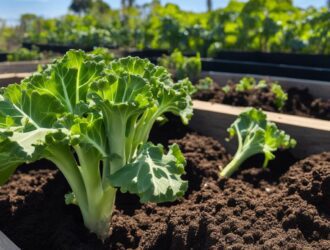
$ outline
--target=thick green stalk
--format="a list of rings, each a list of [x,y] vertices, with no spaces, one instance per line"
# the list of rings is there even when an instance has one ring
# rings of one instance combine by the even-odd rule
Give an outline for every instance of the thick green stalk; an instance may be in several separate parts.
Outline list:
[[[154,109],[150,109],[146,112],[143,115],[138,121],[135,127],[135,131],[134,136],[133,135],[130,143],[133,145],[131,147],[135,150],[131,150],[130,153],[129,157],[132,158],[134,157],[134,154],[136,150],[141,143],[145,143],[148,139],[152,128],[158,116],[159,117],[160,116],[156,108]]]
[[[240,145],[238,150],[229,164],[227,164],[225,168],[221,170],[220,175],[222,177],[229,177],[235,172],[238,170],[242,163],[250,157],[258,153],[258,152],[262,152],[260,149],[255,147],[249,142],[241,147]]]
[[[105,118],[106,132],[108,136],[108,143],[109,143],[108,147],[109,162],[108,162],[110,166],[104,166],[111,168],[106,170],[110,175],[116,172],[126,164],[126,154],[125,150],[126,138],[126,131],[127,117],[122,113],[126,114],[122,110],[114,108],[110,108],[106,107],[102,107],[104,116]]]
[[[82,214],[85,226],[92,232],[96,234],[101,240],[105,239],[108,235],[110,225],[111,221],[111,218],[114,208],[116,193],[117,189],[113,188],[109,186],[103,191],[101,196],[99,200],[97,201],[90,200],[89,206],[87,211],[82,211]]]
[[[241,153],[236,153],[235,155],[229,164],[226,165],[224,169],[221,170],[220,175],[222,177],[230,177],[233,173],[237,171],[242,163],[243,163],[246,158],[241,156],[243,156],[243,154]]]
[[[115,199],[117,190],[109,186],[103,187],[100,172],[100,157],[94,152],[89,152],[76,145],[75,150],[79,159],[80,167],[77,163],[69,147],[60,145],[58,146],[50,146],[48,150],[49,154],[47,158],[56,164],[67,180],[75,196],[79,208],[80,208],[85,226],[92,232],[97,234],[99,238],[104,239],[108,234],[111,218],[114,208]]]
[[[94,149],[84,150],[84,148],[76,145],[75,149],[79,160],[80,166],[80,171],[86,188],[87,200],[87,206],[84,211],[82,211],[85,226],[92,232],[96,233],[102,240],[108,235],[108,231],[114,207],[116,193],[116,189],[109,186],[103,186],[102,180],[100,172],[100,164],[102,157],[98,151]]]
[[[68,182],[76,198],[79,207],[87,207],[87,199],[86,190],[83,179],[79,170],[79,167],[74,157],[69,146],[63,145],[52,145],[47,148],[48,154],[46,158],[54,163],[59,169],[61,171]]]
[[[98,203],[101,198],[102,198],[103,192],[102,182],[100,174],[100,157],[98,157],[98,153],[95,149],[91,150],[85,150],[79,146],[74,146],[75,150],[77,154],[79,160],[80,168],[79,168],[86,190],[88,206],[92,206],[92,202]]]

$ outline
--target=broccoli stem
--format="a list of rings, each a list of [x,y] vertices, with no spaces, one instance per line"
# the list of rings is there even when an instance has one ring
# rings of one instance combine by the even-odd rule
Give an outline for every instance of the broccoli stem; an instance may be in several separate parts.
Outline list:
[[[114,208],[116,193],[117,189],[114,188],[109,185],[103,185],[103,183],[100,172],[100,164],[102,157],[96,157],[98,156],[97,152],[90,152],[76,145],[75,150],[79,159],[80,167],[79,169],[86,188],[87,207],[80,207],[82,214],[85,226],[92,232],[96,234],[99,238],[103,240],[108,236],[108,232],[110,224],[111,218]]]
[[[239,144],[238,149],[236,153],[230,163],[220,172],[220,176],[223,177],[229,177],[240,168],[241,164],[246,160],[252,156],[258,153],[262,153],[262,148],[258,148],[260,147],[252,144],[254,140],[253,136],[251,137],[246,138],[244,142],[242,142],[242,140],[240,136],[238,136],[238,140]]]
[[[97,153],[91,153],[78,146],[74,146],[79,162],[80,166],[75,159],[73,154],[68,146],[57,145],[48,148],[49,156],[46,158],[55,163],[67,180],[70,186],[76,200],[75,204],[80,208],[84,223],[87,228],[101,239],[103,239],[107,236],[111,218],[114,208],[115,199],[117,190],[109,185],[103,185],[100,173],[100,157],[97,157]]]
[[[87,206],[86,188],[80,172],[76,161],[73,155],[69,146],[65,145],[52,145],[47,148],[48,155],[45,157],[52,162],[57,166],[64,176],[68,182],[74,194],[76,199],[80,206]]]
[[[117,189],[113,188],[109,186],[104,190],[103,190],[101,194],[97,194],[99,199],[95,200],[91,198],[88,203],[88,208],[82,208],[80,207],[82,214],[85,226],[92,232],[96,234],[100,239],[104,240],[108,235],[110,225],[111,221],[111,217],[114,209],[115,200]]]
[[[220,175],[222,177],[228,177],[232,176],[232,174],[238,170],[241,164],[245,161],[246,157],[244,157],[244,152],[237,152],[234,156],[230,163],[226,165],[224,169],[221,170]]]

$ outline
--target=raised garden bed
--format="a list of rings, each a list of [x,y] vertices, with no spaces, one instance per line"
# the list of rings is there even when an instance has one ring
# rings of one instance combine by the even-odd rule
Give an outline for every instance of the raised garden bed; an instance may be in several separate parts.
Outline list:
[[[141,205],[136,195],[118,193],[109,235],[104,242],[99,240],[85,228],[78,207],[65,205],[63,197],[70,189],[63,176],[50,162],[40,161],[19,169],[9,182],[0,188],[0,230],[18,246],[24,249],[202,249],[291,248],[327,249],[330,243],[330,223],[329,219],[330,195],[330,122],[321,120],[268,112],[268,118],[295,138],[299,143],[294,150],[276,152],[276,159],[270,162],[269,169],[262,169],[262,157],[256,156],[245,162],[243,168],[230,179],[218,178],[219,167],[225,166],[230,160],[236,144],[225,142],[226,130],[244,108],[215,104],[208,102],[194,101],[195,114],[188,128],[184,126],[176,119],[169,118],[169,123],[162,126],[158,125],[153,129],[150,140],[166,145],[174,142],[179,144],[187,160],[185,179],[189,181],[189,188],[184,197],[175,202],[157,205],[152,203]]]
[[[281,77],[306,79],[320,81],[330,81],[330,69],[328,61],[329,56],[315,55],[294,55],[279,53],[274,53],[274,61],[271,60],[273,53],[246,52],[246,53],[224,52],[213,58],[201,58],[203,71],[208,71],[249,74],[274,76]],[[162,50],[149,49],[147,50],[134,50],[122,53],[125,55],[137,56],[148,59],[155,63],[159,57],[160,57],[164,54],[168,54],[168,51]],[[194,56],[194,54],[187,54],[187,56]]]
[[[330,151],[330,121],[326,121],[312,118],[308,118],[297,116],[270,112],[266,112],[268,119],[274,122],[282,129],[286,131],[295,138],[299,138],[298,143],[295,149],[291,150],[297,157],[302,158],[312,154],[319,153],[323,151]],[[234,153],[237,147],[235,143],[231,142],[229,143],[224,139],[228,137],[226,129],[233,123],[236,118],[245,108],[243,107],[238,107],[195,100],[194,103],[194,107],[195,113],[190,125],[194,130],[217,139],[224,145],[230,153]]]
[[[265,75],[285,77],[307,79],[313,80],[328,81],[330,80],[330,68],[323,68],[292,65],[281,64],[263,63],[259,62],[239,61],[231,60],[206,58],[202,60],[203,70],[208,71],[218,71],[234,73],[254,74],[259,75]]]
[[[270,82],[279,82],[281,86],[285,89],[288,94],[288,99],[282,110],[280,110],[276,107],[275,96],[271,91],[270,85],[264,88],[240,92],[235,91],[234,85],[229,84],[230,90],[226,92],[221,89],[229,82],[234,82],[236,83],[246,75],[242,74],[221,73],[215,72],[203,73],[203,75],[212,77],[216,83],[211,89],[203,90],[195,94],[194,98],[199,100],[236,106],[250,106],[262,108],[264,110],[273,112],[277,112],[301,116],[330,120],[330,82],[315,81],[275,77],[265,77],[253,75],[248,75],[253,77],[257,80],[265,79]]]
[[[39,61],[41,60],[36,60],[34,61],[30,61],[10,62],[4,62],[0,63],[0,74],[13,73],[22,73],[35,72],[37,69],[39,64],[40,65],[46,64],[50,62],[50,60],[45,60]]]
[[[228,51],[220,51],[213,57],[214,59],[229,60],[250,62],[254,62],[276,64],[283,64],[288,65],[303,66],[319,68],[330,68],[330,55],[305,54],[283,53],[276,53],[254,52],[250,52]]]
[[[0,87],[7,86],[9,84],[13,83],[17,83],[21,81],[23,79],[31,74],[32,73],[7,73],[5,74],[0,74]]]
[[[269,170],[260,169],[261,160],[257,157],[252,158],[240,172],[231,179],[226,180],[217,178],[218,167],[227,163],[231,156],[221,144],[212,138],[195,134],[175,122],[155,129],[151,138],[155,142],[164,142],[169,140],[179,143],[187,159],[186,178],[190,183],[188,192],[184,198],[174,203],[159,205],[152,204],[140,205],[135,195],[119,194],[113,219],[110,237],[103,243],[84,228],[78,208],[64,205],[63,196],[69,189],[62,175],[53,168],[50,163],[43,161],[23,169],[12,178],[10,182],[0,189],[0,229],[20,247],[24,249],[155,249],[214,249],[231,248],[235,249],[254,248],[300,248],[327,249],[329,245],[330,224],[329,219],[330,191],[330,152],[311,156],[299,162],[290,152],[278,153],[276,160],[272,161]]]

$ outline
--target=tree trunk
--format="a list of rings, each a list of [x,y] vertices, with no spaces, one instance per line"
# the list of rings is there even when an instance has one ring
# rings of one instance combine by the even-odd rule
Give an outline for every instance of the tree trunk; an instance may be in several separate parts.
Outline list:
[[[208,12],[212,11],[212,0],[207,0],[207,8]]]
[[[121,5],[122,9],[125,9],[126,7],[126,0],[121,0]]]

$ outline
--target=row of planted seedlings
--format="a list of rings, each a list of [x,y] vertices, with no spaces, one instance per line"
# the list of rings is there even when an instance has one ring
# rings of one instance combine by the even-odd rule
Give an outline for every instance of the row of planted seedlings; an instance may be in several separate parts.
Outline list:
[[[194,87],[186,76],[194,81],[198,80],[198,75],[192,75],[199,71],[198,58],[189,59],[176,55],[182,63],[180,67],[164,57],[159,63],[170,69],[177,82],[172,80],[172,76],[165,67],[155,66],[147,60],[131,57],[112,60],[101,54],[70,51],[62,58],[56,60],[20,83],[7,86],[1,90],[0,114],[1,118],[1,151],[0,178],[4,192],[0,194],[1,207],[10,207],[1,211],[0,227],[18,246],[28,249],[37,247],[60,248],[113,248],[117,249],[134,248],[152,249],[157,248],[174,249],[178,247],[202,249],[236,246],[244,247],[263,244],[280,247],[303,244],[323,248],[327,245],[330,227],[327,218],[329,199],[328,179],[330,162],[328,153],[290,165],[297,160],[291,160],[278,177],[278,168],[264,169],[275,157],[274,151],[293,148],[298,142],[267,119],[267,115],[261,109],[249,108],[240,113],[228,129],[229,138],[236,137],[239,144],[233,157],[215,140],[195,133],[177,124],[173,127],[159,126],[171,118],[170,113],[180,117],[183,124],[188,124],[193,114],[192,96],[212,88],[212,81],[208,78],[202,80]],[[33,190],[24,190],[26,198],[35,192],[45,194],[42,201],[25,198],[15,211],[12,207],[14,203],[5,191],[12,189],[11,196],[15,196],[23,190],[16,186],[27,174],[33,182]],[[29,207],[41,206],[42,216],[54,216],[48,204],[59,206],[59,211],[52,220],[53,226],[39,220],[38,215],[29,215]],[[233,87],[229,84],[222,91],[226,94],[232,87],[238,92],[241,88],[264,89],[268,86],[266,82],[255,84],[253,80],[246,78]],[[276,107],[282,109],[287,98],[285,93],[278,84],[270,84]],[[177,142],[167,147],[148,141],[155,122],[158,136]],[[54,164],[62,174],[38,170],[40,159],[45,159]],[[250,169],[243,166],[247,159],[259,154],[264,154],[263,163],[254,160]],[[50,234],[47,240],[40,239],[46,235],[35,236],[33,223],[38,223],[42,230]],[[68,184],[68,188],[50,187],[55,181],[63,176]],[[76,214],[66,223],[61,222],[59,215],[65,216],[65,212]],[[70,231],[72,224],[81,226],[82,222],[91,234],[83,232],[81,228]],[[66,205],[76,205],[79,210],[72,211],[64,207],[64,200]],[[17,230],[24,221],[28,224],[23,233]],[[272,240],[278,237],[290,237],[275,244]],[[140,206],[133,200],[136,196],[146,205]],[[21,219],[20,215],[32,216],[32,221]],[[17,168],[23,164],[32,164],[24,167],[21,173]],[[48,202],[63,194],[66,198]],[[129,194],[128,199],[121,195],[118,191]],[[309,170],[304,169],[305,161],[309,162]],[[302,177],[306,180],[301,184],[298,178]],[[275,231],[270,236],[266,230]],[[202,123],[207,125],[207,121],[193,121]],[[245,171],[240,175],[241,165]],[[266,212],[268,205],[274,206]],[[311,226],[301,227],[308,222]],[[272,181],[264,177],[262,173],[269,177]],[[166,204],[157,206],[153,203]]]

